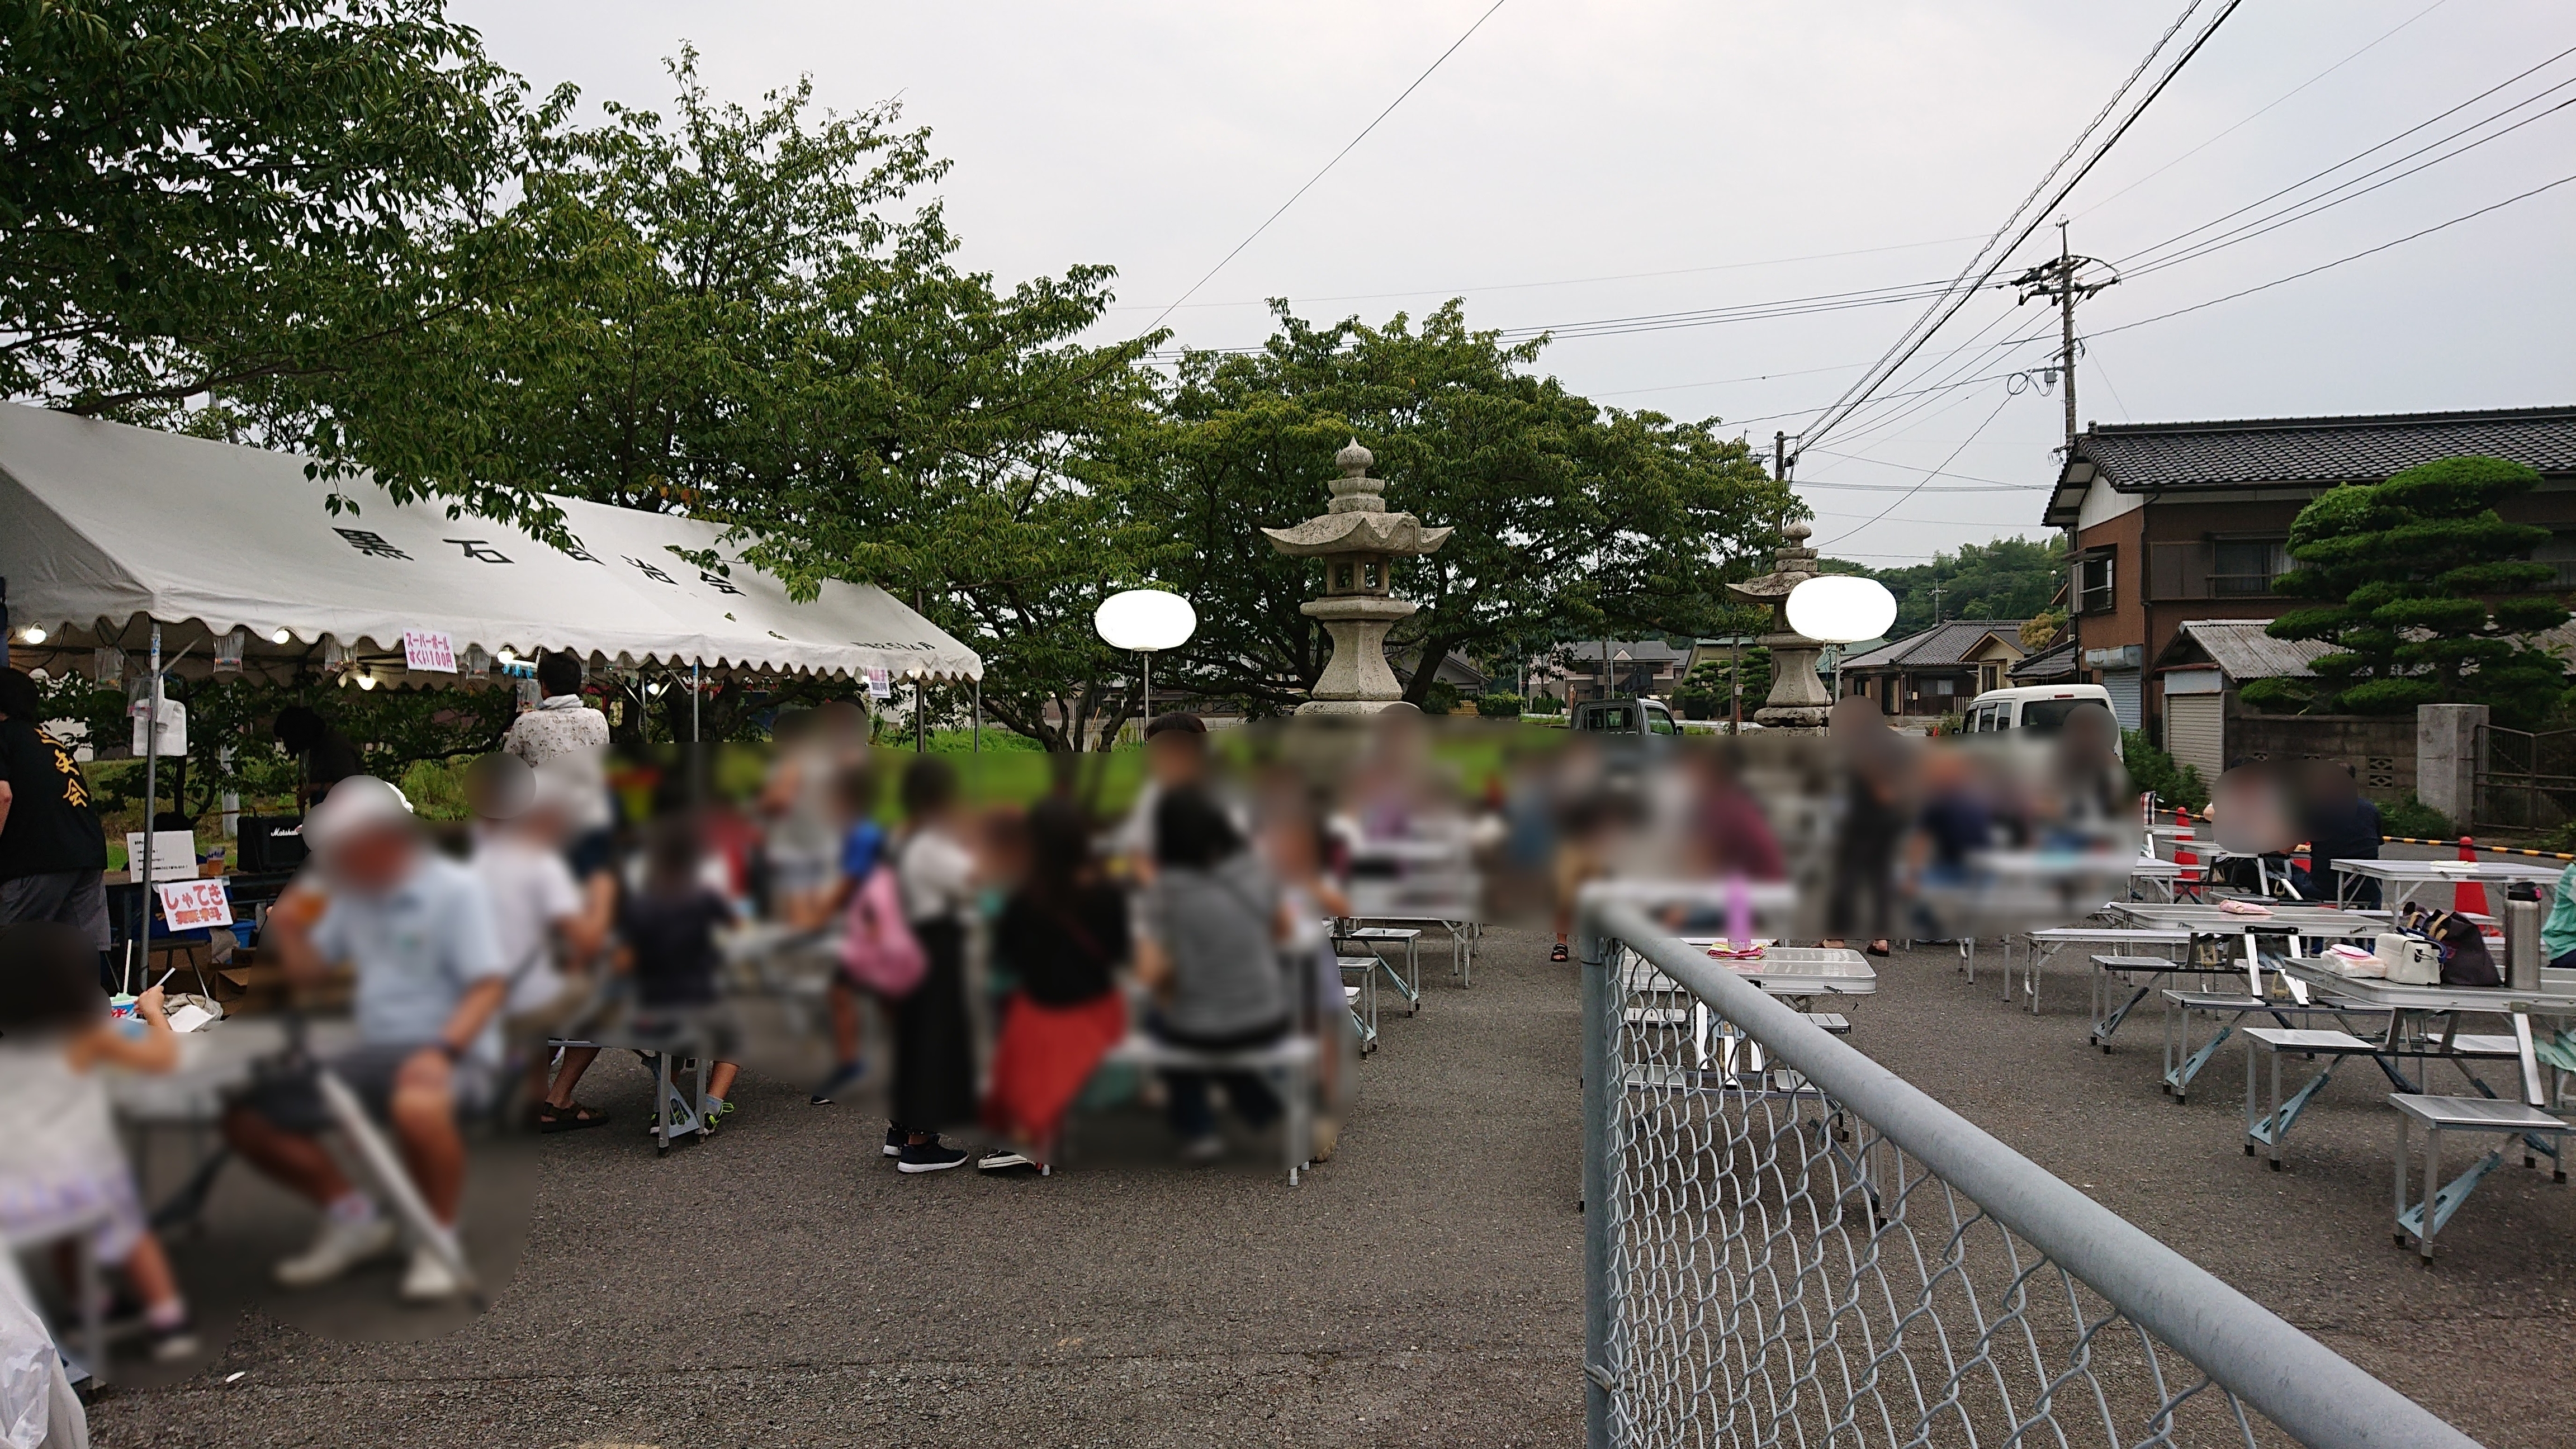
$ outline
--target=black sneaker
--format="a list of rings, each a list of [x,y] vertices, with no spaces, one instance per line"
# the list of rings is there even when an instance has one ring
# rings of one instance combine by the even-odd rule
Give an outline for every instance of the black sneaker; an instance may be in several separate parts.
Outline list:
[[[964,1150],[947,1147],[934,1138],[929,1141],[917,1144],[906,1144],[899,1152],[898,1171],[906,1174],[925,1173],[951,1169],[962,1165],[969,1156]]]
[[[1042,1164],[1017,1148],[997,1147],[987,1151],[976,1163],[978,1171],[991,1172],[1020,1169],[1042,1169]]]
[[[908,1135],[903,1128],[891,1126],[887,1129],[883,1145],[883,1155],[890,1158],[902,1156],[908,1140]]]

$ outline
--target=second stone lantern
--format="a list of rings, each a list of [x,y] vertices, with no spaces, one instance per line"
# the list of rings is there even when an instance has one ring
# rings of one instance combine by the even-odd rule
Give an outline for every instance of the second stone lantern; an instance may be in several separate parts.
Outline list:
[[[1288,528],[1261,530],[1282,554],[1320,559],[1324,565],[1325,595],[1301,605],[1302,612],[1321,621],[1332,641],[1332,657],[1297,713],[1304,715],[1363,715],[1376,713],[1402,700],[1403,688],[1384,657],[1385,638],[1392,625],[1417,613],[1419,605],[1391,596],[1391,568],[1395,559],[1435,553],[1453,530],[1448,527],[1426,527],[1412,514],[1387,511],[1383,496],[1385,481],[1367,475],[1374,455],[1354,439],[1334,457],[1345,475],[1329,482],[1332,500],[1326,513]]]

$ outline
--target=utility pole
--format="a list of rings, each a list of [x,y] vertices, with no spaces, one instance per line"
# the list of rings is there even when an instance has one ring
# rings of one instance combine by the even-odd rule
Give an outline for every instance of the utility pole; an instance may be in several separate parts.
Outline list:
[[[1783,481],[1786,477],[1787,460],[1785,431],[1775,431],[1775,462],[1774,475],[1775,481]]]
[[[2061,316],[2061,347],[2056,370],[2061,373],[2064,390],[2064,438],[2070,455],[2079,426],[2075,389],[2075,369],[2079,351],[2074,322],[2076,303],[2121,280],[2109,263],[2072,253],[2065,218],[2057,223],[2061,236],[2061,257],[2023,272],[2012,284],[2021,290],[2020,302],[2044,297],[2057,303]],[[2086,268],[2099,269],[2088,276]]]
[[[1932,600],[1933,612],[1933,625],[1937,626],[1942,622],[1941,601],[1947,591],[1945,587],[1935,581],[1930,587],[1929,592]]]

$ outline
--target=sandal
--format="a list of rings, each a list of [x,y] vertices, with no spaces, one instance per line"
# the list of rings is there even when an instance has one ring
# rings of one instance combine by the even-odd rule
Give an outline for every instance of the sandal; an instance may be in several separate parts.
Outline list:
[[[1867,955],[1884,958],[1891,956],[1891,946],[1884,941],[1877,941],[1864,948]]]
[[[606,1125],[611,1119],[609,1114],[597,1112],[583,1104],[576,1102],[560,1107],[549,1104],[541,1104],[537,1119],[539,1131],[547,1134],[587,1129]]]
[[[1552,946],[1550,961],[1561,963],[1570,960],[1567,942],[1557,942]]]

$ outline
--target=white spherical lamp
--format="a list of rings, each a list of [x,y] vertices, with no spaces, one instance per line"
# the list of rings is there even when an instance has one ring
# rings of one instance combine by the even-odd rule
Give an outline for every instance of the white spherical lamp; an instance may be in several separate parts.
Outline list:
[[[1115,649],[1148,652],[1172,649],[1186,642],[1194,632],[1198,618],[1190,602],[1178,593],[1149,589],[1123,591],[1104,600],[1095,612],[1095,627],[1101,639]]]
[[[1885,586],[1869,578],[1846,575],[1819,575],[1800,582],[1790,594],[1785,608],[1790,629],[1808,638],[1828,643],[1851,643],[1882,636],[1895,621],[1898,604]]]

